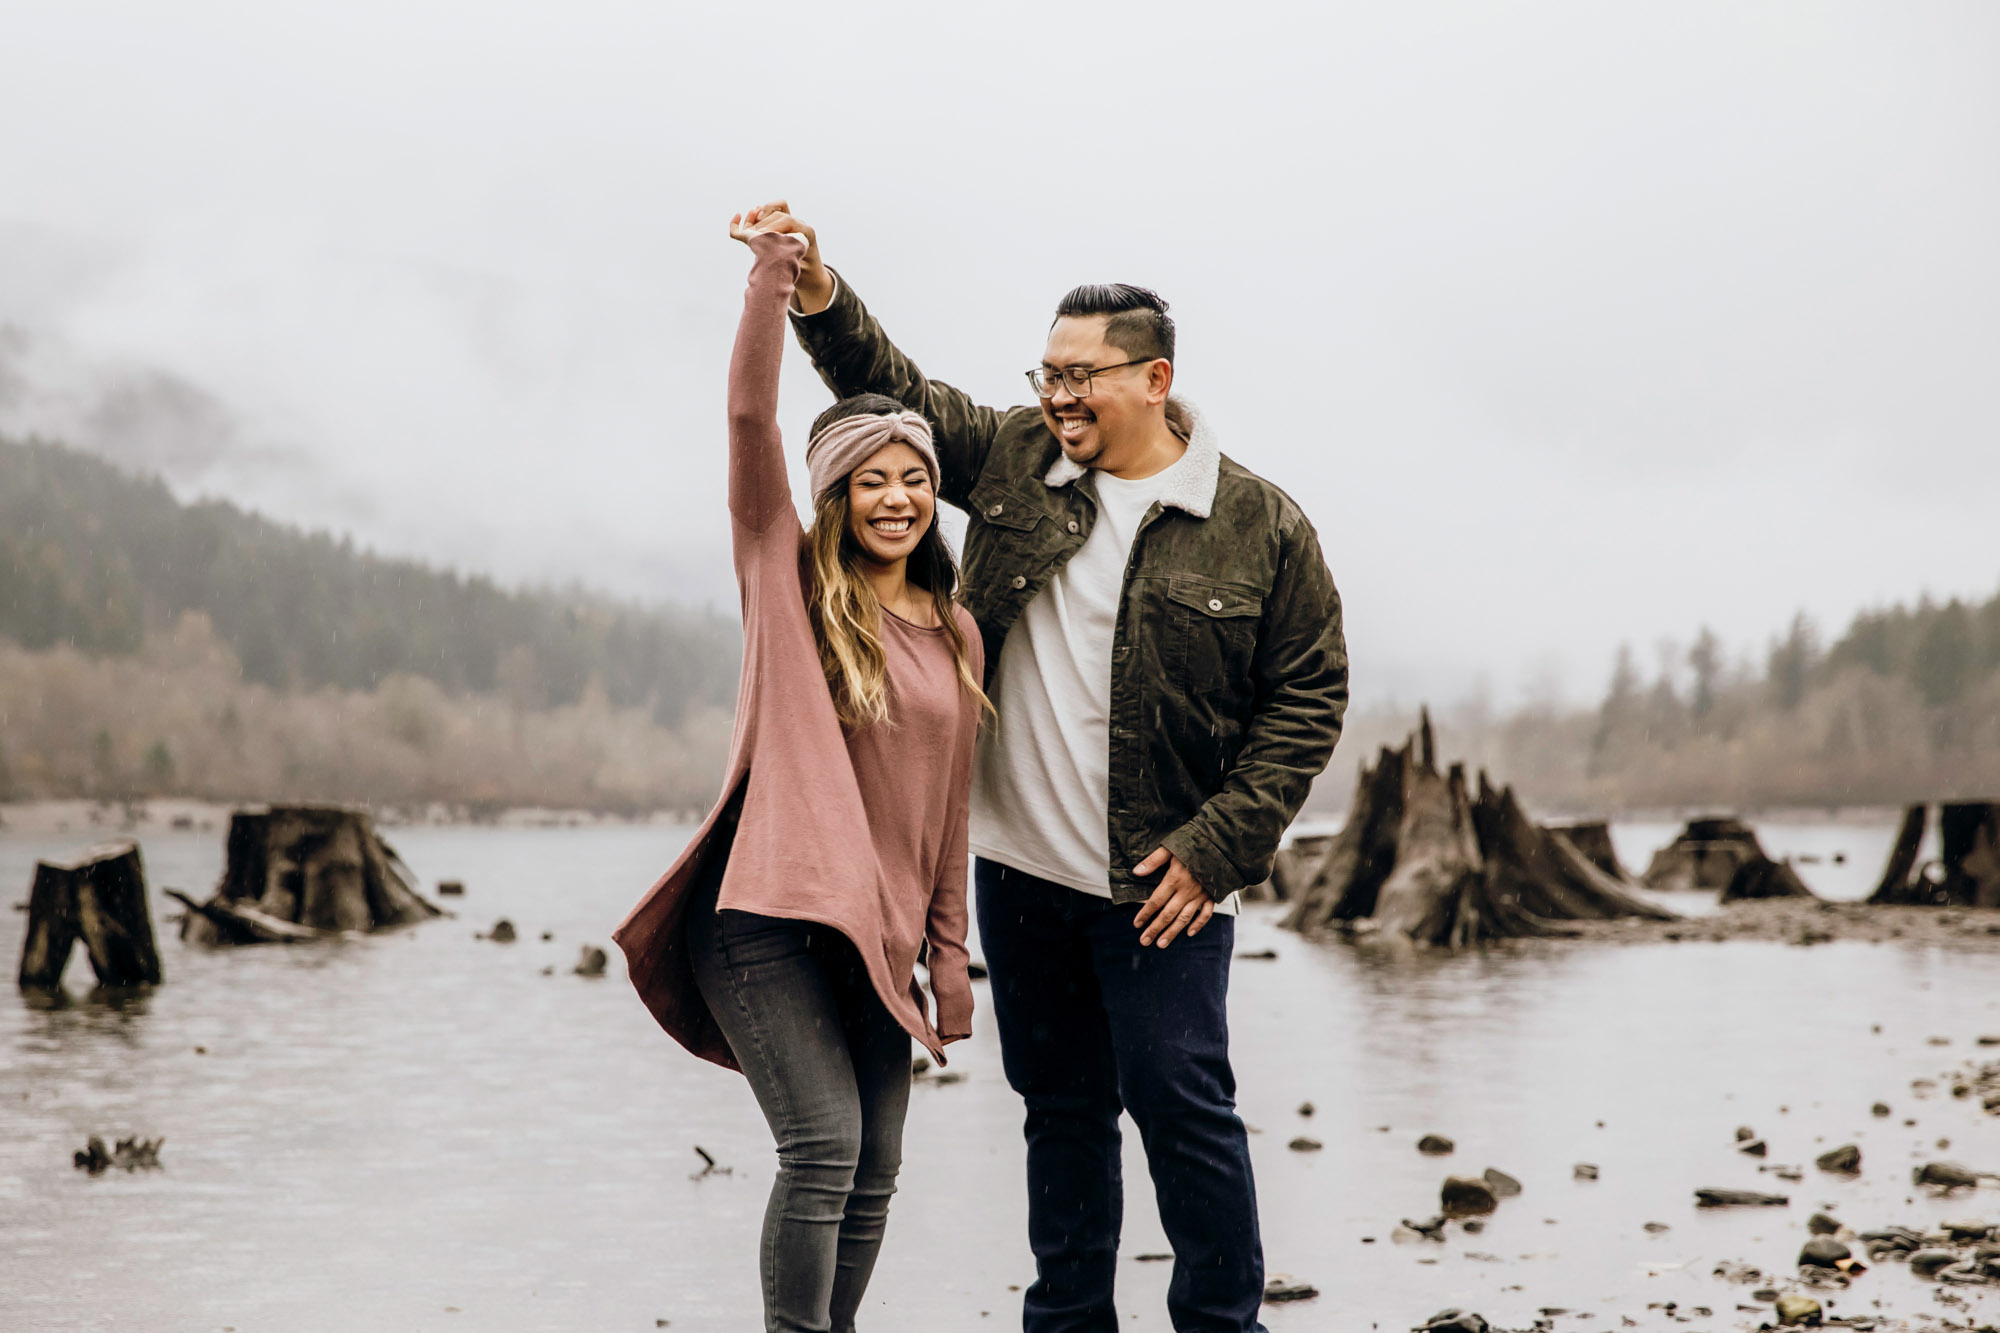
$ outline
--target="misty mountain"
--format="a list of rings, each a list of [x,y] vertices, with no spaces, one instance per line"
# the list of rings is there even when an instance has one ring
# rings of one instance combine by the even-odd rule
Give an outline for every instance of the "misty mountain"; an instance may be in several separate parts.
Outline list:
[[[510,591],[489,580],[357,550],[351,540],[279,524],[220,501],[180,502],[157,477],[132,475],[96,457],[56,444],[0,440],[0,634],[31,650],[66,645],[93,656],[133,655],[149,633],[170,628],[185,612],[205,613],[249,680],[282,690],[369,689],[399,673],[430,680],[449,694],[499,692],[521,707],[540,708],[572,704],[596,682],[614,708],[648,706],[661,724],[673,726],[693,708],[731,705],[740,661],[740,631],[733,619],[680,608],[640,608],[581,591]]]

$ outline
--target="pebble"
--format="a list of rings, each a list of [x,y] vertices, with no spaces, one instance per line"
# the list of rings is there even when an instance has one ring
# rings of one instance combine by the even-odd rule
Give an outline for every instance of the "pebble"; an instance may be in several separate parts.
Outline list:
[[[1853,1144],[1846,1144],[1820,1155],[1816,1160],[1816,1164],[1820,1170],[1840,1174],[1857,1174],[1861,1169],[1861,1153],[1859,1147]]]
[[[1266,1303],[1278,1303],[1314,1299],[1319,1295],[1317,1288],[1310,1283],[1292,1280],[1287,1274],[1268,1274],[1263,1299]]]
[[[1745,1142],[1757,1139],[1757,1135],[1753,1128],[1746,1125],[1738,1127],[1735,1136],[1738,1142]]]
[[[1822,1308],[1818,1300],[1796,1293],[1789,1293],[1779,1297],[1776,1302],[1776,1311],[1781,1325],[1815,1325],[1820,1323],[1822,1318]]]
[[[1877,1101],[1871,1108],[1871,1113],[1877,1117],[1887,1117],[1892,1114],[1892,1109],[1887,1103]]]
[[[1757,1157],[1768,1156],[1768,1145],[1761,1138],[1739,1143],[1738,1149],[1741,1153]]]
[[[1599,1179],[1599,1169],[1597,1165],[1589,1163],[1577,1163],[1573,1168],[1573,1178],[1580,1181],[1594,1181]]]
[[[1426,1155],[1439,1156],[1452,1154],[1455,1150],[1455,1144],[1451,1139],[1435,1134],[1425,1134],[1417,1143],[1418,1151]]]
[[[1841,1223],[1826,1212],[1816,1212],[1807,1221],[1807,1230],[1814,1235],[1833,1235],[1841,1230]]]
[[[1498,1206],[1494,1190],[1483,1179],[1449,1175],[1443,1183],[1441,1190],[1441,1207],[1448,1216],[1464,1216],[1490,1213]]]
[[[1802,1266],[1835,1268],[1841,1261],[1851,1259],[1852,1253],[1848,1246],[1828,1235],[1814,1235],[1803,1245],[1797,1262]]]
[[[1455,1309],[1447,1309],[1436,1314],[1418,1328],[1417,1333],[1488,1333],[1489,1326],[1486,1320],[1477,1313]]]
[[[573,970],[576,975],[591,978],[597,978],[605,975],[608,960],[606,952],[602,949],[591,945],[584,945],[581,951],[578,962]]]
[[[1698,1207],[1707,1208],[1749,1206],[1789,1206],[1789,1197],[1752,1191],[1714,1188],[1702,1188],[1695,1191]]]
[[[1955,1163],[1933,1161],[1918,1168],[1913,1173],[1914,1184],[1940,1186],[1947,1189],[1960,1188],[1976,1188],[1979,1182],[1978,1174],[1963,1166]]]
[[[1909,1265],[1912,1272],[1925,1277],[1933,1276],[1941,1270],[1956,1262],[1959,1258],[1953,1251],[1941,1249],[1923,1249],[1912,1253],[1909,1258]]]
[[[493,942],[508,943],[515,942],[517,935],[516,929],[511,921],[505,918],[500,918],[492,929],[485,937]]]
[[[1297,1115],[1308,1118],[1314,1115],[1316,1110],[1314,1103],[1308,1100],[1301,1103],[1297,1109]]]
[[[1488,1167],[1483,1174],[1483,1179],[1497,1199],[1515,1197],[1522,1193],[1523,1187],[1517,1179],[1495,1168]]]
[[[1290,1140],[1288,1147],[1294,1152],[1314,1152],[1322,1150],[1324,1144],[1319,1140],[1306,1136],[1297,1136]]]

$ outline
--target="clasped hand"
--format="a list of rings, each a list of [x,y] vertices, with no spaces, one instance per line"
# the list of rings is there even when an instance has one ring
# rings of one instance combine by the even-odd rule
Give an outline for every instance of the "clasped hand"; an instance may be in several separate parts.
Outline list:
[[[1190,938],[1198,934],[1214,913],[1215,903],[1182,861],[1163,847],[1151,853],[1134,869],[1137,876],[1148,876],[1165,867],[1160,883],[1141,907],[1135,918],[1135,926],[1142,928],[1141,945],[1165,948],[1183,932]]]

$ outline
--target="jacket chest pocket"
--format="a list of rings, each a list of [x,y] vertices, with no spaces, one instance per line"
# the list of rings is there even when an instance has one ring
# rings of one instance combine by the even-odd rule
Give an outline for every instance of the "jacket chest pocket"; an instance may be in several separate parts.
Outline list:
[[[1264,598],[1242,587],[1177,576],[1168,583],[1169,629],[1174,639],[1171,659],[1178,665],[1180,679],[1187,688],[1218,693],[1226,698],[1239,690],[1247,695]]]
[[[969,581],[998,576],[1004,580],[1028,575],[1059,542],[1059,530],[1055,516],[1041,505],[1002,485],[982,485],[969,494],[967,508],[972,521],[965,548],[965,568]]]

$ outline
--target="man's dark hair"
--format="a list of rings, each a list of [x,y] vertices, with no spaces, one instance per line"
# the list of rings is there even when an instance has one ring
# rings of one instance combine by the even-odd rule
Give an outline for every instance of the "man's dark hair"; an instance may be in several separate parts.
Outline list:
[[[1163,359],[1173,363],[1175,352],[1175,327],[1165,300],[1152,290],[1126,284],[1088,284],[1076,287],[1061,299],[1056,311],[1056,319],[1068,317],[1108,316],[1104,338],[1134,360]]]

